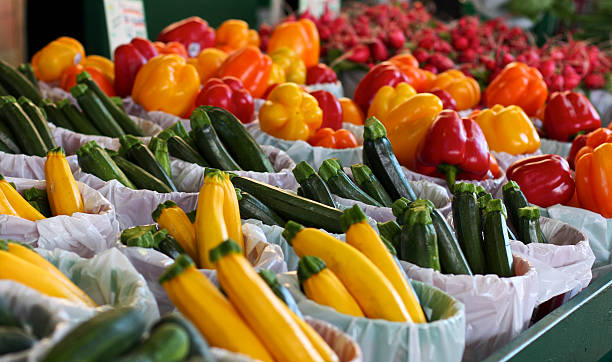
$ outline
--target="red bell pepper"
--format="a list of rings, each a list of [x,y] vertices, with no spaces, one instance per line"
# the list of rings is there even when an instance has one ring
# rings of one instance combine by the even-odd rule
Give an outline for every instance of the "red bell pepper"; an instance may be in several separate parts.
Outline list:
[[[312,146],[316,146],[336,149],[353,148],[358,147],[358,143],[354,135],[350,131],[343,129],[334,130],[330,128],[320,128],[308,141]]]
[[[488,173],[490,166],[489,149],[484,135],[476,122],[467,118],[462,119],[457,112],[450,110],[443,110],[436,118],[428,131],[420,147],[416,162],[416,171],[431,176],[446,178],[448,184],[451,189],[457,179],[481,179]]]
[[[573,139],[571,148],[569,154],[568,158],[568,162],[571,168],[574,169],[575,167],[575,160],[578,153],[582,148],[582,147],[586,146],[586,142],[587,138],[586,134],[580,134]]]
[[[114,64],[115,80],[114,85],[117,95],[124,97],[131,95],[133,85],[137,74],[141,67],[150,59],[158,55],[158,53],[152,42],[146,39],[136,37],[130,43],[121,45],[115,49],[114,56]]]
[[[323,90],[318,90],[309,93],[317,99],[319,106],[323,112],[323,121],[320,128],[330,128],[336,130],[342,128],[342,117],[343,119],[342,109],[341,105],[337,98],[331,93],[327,91]]]
[[[546,106],[545,115],[543,122],[546,133],[549,138],[564,142],[571,141],[573,137],[580,133],[586,133],[602,126],[600,116],[586,96],[576,92],[566,91],[563,92],[556,92],[552,94]]]
[[[450,93],[443,89],[439,89],[429,92],[435,95],[441,100],[443,105],[443,109],[457,110],[456,102],[452,96],[451,97]]]
[[[189,57],[196,57],[203,49],[215,46],[215,30],[209,26],[206,21],[199,17],[190,17],[169,25],[161,31],[157,38],[157,40],[165,43],[174,42],[182,43],[187,50]]]
[[[574,193],[575,185],[571,170],[567,161],[559,155],[546,154],[524,158],[515,162],[508,168],[506,172],[508,179],[517,182],[528,201],[533,204],[543,207],[548,207],[557,204],[564,204],[570,201]]]
[[[335,72],[328,66],[322,63],[316,65],[307,69],[306,80],[306,84],[308,85],[324,83],[332,83],[337,81],[337,76]]]
[[[361,80],[356,89],[353,97],[354,101],[365,114],[367,114],[370,104],[375,95],[380,88],[386,85],[394,87],[401,82],[408,82],[408,78],[401,72],[397,66],[389,62],[383,62],[371,68],[369,72]]]
[[[196,107],[203,105],[211,105],[226,109],[233,114],[243,123],[248,123],[253,120],[254,108],[254,103],[253,98],[249,92],[244,87],[241,81],[235,77],[228,76],[221,78],[213,78],[209,79],[200,92],[195,103]]]

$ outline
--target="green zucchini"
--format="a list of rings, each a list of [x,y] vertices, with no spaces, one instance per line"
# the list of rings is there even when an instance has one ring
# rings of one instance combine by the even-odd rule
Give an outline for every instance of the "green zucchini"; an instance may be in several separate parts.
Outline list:
[[[10,92],[0,83],[0,96],[11,96]]]
[[[22,152],[21,151],[17,144],[13,135],[9,128],[4,123],[2,115],[0,113],[0,151],[8,153],[18,154]]]
[[[5,301],[0,297],[0,326],[7,327],[21,327],[21,324],[14,314],[7,306]]]
[[[508,215],[510,219],[511,223],[515,230],[518,230],[519,222],[519,217],[518,210],[524,207],[531,206],[520,189],[520,186],[514,181],[509,181],[502,187],[503,199],[504,203],[508,211]]]
[[[170,257],[170,258],[175,259],[180,255],[186,253],[182,247],[174,237],[168,233],[167,229],[163,229],[156,232],[153,236],[155,244],[155,249]]]
[[[524,244],[535,243],[546,243],[546,240],[541,229],[540,222],[540,209],[536,206],[531,206],[518,209],[519,211],[518,240],[522,241]],[[515,239],[511,236],[508,236],[512,239]]]
[[[179,159],[205,167],[209,166],[206,160],[194,149],[190,145],[177,135],[173,135],[167,140],[167,144],[168,150],[170,155]]]
[[[371,197],[377,201],[382,205],[386,207],[391,207],[393,201],[389,195],[368,166],[363,164],[355,164],[351,166],[353,178],[358,186],[363,190]]]
[[[17,327],[0,326],[0,357],[5,354],[18,352],[26,350],[33,346],[36,340],[31,336],[24,332],[21,328]]]
[[[366,121],[364,127],[363,160],[369,167],[388,193],[392,200],[396,200],[403,196],[411,201],[416,200],[416,196],[403,171],[394,153],[390,143],[387,137],[386,129],[380,121],[374,117],[369,117]]]
[[[311,166],[306,161],[302,161],[296,165],[296,166],[292,171],[297,181],[300,185],[305,194],[309,195],[309,198],[326,205],[336,208],[337,206],[334,201],[333,197],[327,185]]]
[[[195,221],[196,214],[197,210],[195,209],[187,213],[186,214],[191,222],[193,224]],[[240,210],[241,214],[242,216],[242,210]]]
[[[271,173],[275,172],[272,164],[252,135],[248,132],[242,123],[230,112],[222,108],[210,106],[202,106],[203,110],[207,113],[216,132],[220,140],[226,146],[233,158],[237,161],[241,168],[250,171],[267,172]]]
[[[211,353],[209,345],[196,328],[190,321],[177,312],[173,312],[163,316],[153,325],[152,330],[154,330],[158,327],[168,323],[171,323],[179,325],[187,332],[189,339],[189,350],[188,357],[201,356],[210,361],[214,361],[215,360]]]
[[[340,222],[340,218],[343,213],[339,210],[328,206],[291,193],[276,187],[245,177],[231,175],[231,180],[234,186],[253,195],[256,195],[259,200],[283,218],[289,220],[293,220],[306,226],[320,228],[324,229],[330,232],[339,233],[343,232]]]
[[[335,159],[328,159],[323,162],[319,169],[318,173],[333,193],[341,197],[358,201],[367,204],[382,207],[382,204],[381,204],[359,188],[346,174],[339,162]]]
[[[198,149],[197,148],[193,138],[191,137],[185,128],[181,120],[175,123],[175,124],[165,130],[168,130],[174,133],[173,134],[179,137],[194,149]]]
[[[132,189],[136,189],[136,187],[122,171],[104,149],[102,149],[95,141],[91,141],[81,146],[77,151],[78,163],[83,171],[94,175],[105,181],[109,181],[113,179]]]
[[[171,167],[170,162],[170,156],[168,150],[168,145],[166,141],[160,138],[156,137],[151,137],[148,147],[164,170],[168,176],[172,177]]]
[[[47,194],[45,189],[39,189],[34,187],[29,189],[25,189],[23,192],[23,197],[34,207],[46,217],[51,217],[53,216],[51,212]]]
[[[78,84],[70,89],[70,92],[77,101],[84,113],[102,133],[104,136],[117,138],[126,134],[124,132],[104,105],[100,98],[87,86],[83,84]]]
[[[454,196],[452,202],[452,209],[454,229],[459,243],[473,273],[478,274],[484,274],[486,270],[485,255],[484,257],[480,212],[475,193],[476,191],[474,183],[456,183],[454,187]]]
[[[24,96],[32,100],[36,104],[40,104],[42,97],[39,89],[32,84],[26,77],[15,69],[4,60],[0,59],[0,84],[9,91],[10,94],[14,96]]]
[[[179,325],[175,323],[167,322],[160,325],[150,332],[150,336],[145,340],[134,348],[131,352],[117,360],[121,362],[136,361],[165,362],[175,362],[184,360],[187,356],[189,351],[189,337],[186,331]]]
[[[286,287],[279,282],[277,276],[273,271],[266,269],[262,269],[259,273],[260,276],[266,283],[278,298],[280,298],[288,307],[292,311],[300,318],[304,318],[295,300],[291,294]]]
[[[296,194],[301,197],[308,198],[312,198],[308,195],[306,195],[306,194],[302,188],[303,187],[298,187],[296,191]]]
[[[73,126],[71,124],[69,120],[59,108],[52,102],[46,99],[44,99],[42,105],[43,109],[47,116],[47,120],[52,123],[56,126],[70,130],[73,130]]]
[[[34,155],[44,157],[46,156],[48,149],[33,123],[21,107],[17,102],[14,97],[8,96],[0,97],[0,113],[2,111],[3,119],[6,120],[13,134],[19,135],[16,140],[20,149],[28,155]]]
[[[401,226],[397,222],[393,220],[388,221],[383,223],[377,223],[377,225],[380,236],[390,242],[395,249],[399,249],[400,245]]]
[[[124,133],[136,136],[144,136],[144,132],[125,112],[122,108],[118,107],[116,103],[107,96],[93,80],[88,72],[84,71],[77,75],[77,83],[87,86],[98,98],[103,106],[108,112],[112,118]]]
[[[121,148],[124,150],[129,160],[137,164],[156,178],[164,183],[173,191],[177,191],[177,190],[172,180],[158,161],[153,153],[139,140],[135,137],[130,135],[125,135],[120,137]],[[128,176],[133,182],[137,181],[128,175]]]
[[[68,99],[65,99],[57,103],[57,107],[61,110],[72,126],[72,130],[76,131],[76,132],[88,135],[101,135],[101,133],[84,114],[79,111],[77,107],[70,103]]]
[[[498,275],[500,277],[510,277],[514,276],[514,271],[513,258],[510,247],[510,242],[507,231],[506,220],[506,209],[501,199],[493,199],[487,205],[485,215],[485,220],[483,229],[484,239],[484,245],[486,257],[487,271],[489,273]]]
[[[283,226],[286,222],[272,210],[255,197],[248,193],[236,188],[236,192],[239,204],[239,210],[242,219],[257,219],[268,225],[274,225]]]
[[[49,150],[57,146],[54,139],[50,129],[48,125],[46,117],[42,110],[28,99],[22,96],[18,100],[19,104],[32,122],[36,128],[43,141]]]
[[[424,268],[431,268],[438,271],[441,271],[436,233],[430,215],[429,209],[425,206],[410,208],[408,211],[407,223],[403,226],[400,236],[400,259],[407,261]]]
[[[479,198],[487,194],[489,194],[486,190],[482,185],[478,185],[477,187],[476,185],[476,194],[477,198]]]
[[[242,170],[238,164],[229,153],[219,139],[208,115],[200,106],[193,111],[190,119],[192,131],[192,136],[200,153],[211,167],[226,171],[237,170]]]
[[[162,193],[169,193],[174,191],[163,182],[141,167],[133,163],[118,155],[112,156],[112,158],[119,168],[138,189],[143,189],[150,190]]]
[[[153,248],[155,245],[154,233],[158,232],[158,228],[157,224],[146,225],[136,226],[123,230],[120,237],[121,243],[127,246],[134,247]]]
[[[118,109],[124,112],[125,112],[125,110],[122,97],[116,96],[110,96],[109,99]],[[131,134],[133,133],[129,133],[127,134]],[[85,84],[87,84],[86,82]],[[94,89],[93,87],[92,89]],[[97,92],[96,94],[98,94]],[[135,135],[134,133],[133,135]],[[137,134],[136,136],[138,136]]]
[[[31,64],[29,63],[21,63],[17,68],[17,69],[21,74],[25,76],[26,79],[37,89],[39,89],[38,86],[37,80],[33,69]]]
[[[123,354],[138,342],[145,330],[145,322],[140,311],[134,308],[120,307],[101,312],[92,318],[82,323],[68,333],[63,339],[53,346],[43,360],[45,362],[67,362],[108,361]]]

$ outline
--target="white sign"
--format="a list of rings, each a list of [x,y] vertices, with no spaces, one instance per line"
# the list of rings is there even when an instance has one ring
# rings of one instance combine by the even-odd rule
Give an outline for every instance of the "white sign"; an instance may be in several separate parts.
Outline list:
[[[298,13],[302,13],[307,10],[316,17],[321,16],[324,12],[327,5],[330,11],[335,14],[338,14],[340,10],[341,0],[300,0],[299,3]]]
[[[147,38],[147,34],[143,0],[104,0],[105,13],[110,51],[111,56],[114,52],[115,48],[122,44],[129,43],[133,37],[142,37]]]

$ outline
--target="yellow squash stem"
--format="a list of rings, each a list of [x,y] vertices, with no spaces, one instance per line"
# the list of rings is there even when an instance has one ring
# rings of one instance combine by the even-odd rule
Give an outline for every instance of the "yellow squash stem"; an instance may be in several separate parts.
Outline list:
[[[82,197],[65,156],[64,151],[60,146],[47,152],[47,158],[44,168],[45,173],[47,194],[51,211],[54,216],[61,215],[71,215],[76,212],[84,212],[84,203]]]
[[[239,208],[239,204],[235,189],[227,173],[223,172],[224,180],[223,184],[225,197],[224,196],[223,210],[224,218],[226,223],[228,234],[228,238],[234,240],[244,251],[244,243],[242,229],[241,218]]]
[[[177,204],[169,200],[159,205],[152,215],[154,221],[158,223],[160,229],[164,229],[168,230],[169,234],[173,236],[183,248],[188,255],[199,265],[199,258],[197,250],[196,237],[194,225],[191,222],[186,214]]]
[[[427,321],[421,306],[410,284],[393,256],[385,245],[376,231],[365,221],[366,217],[358,205],[356,205],[351,208],[344,211],[341,221],[346,233],[346,242],[357,249],[378,267],[391,283],[400,296],[413,321],[417,323],[426,323]]]
[[[298,316],[292,311],[287,307],[286,308],[296,323],[300,326],[301,329],[306,335],[317,351],[321,356],[325,362],[336,362],[340,360],[337,355],[319,334],[304,320]]]
[[[301,258],[298,267],[298,277],[305,293],[308,298],[319,304],[331,307],[340,313],[364,318],[364,314],[357,302],[334,273],[326,267],[325,263],[320,258],[313,256],[305,256]]]
[[[317,256],[323,260],[329,269],[333,271],[357,302],[367,318],[399,322],[410,322],[411,318],[401,298],[390,282],[385,276],[371,261],[355,248],[337,239],[323,231],[312,228],[305,228],[295,222],[289,221],[286,226],[283,235],[292,246],[297,255],[301,257],[307,255]]]
[[[274,293],[257,273],[244,256],[239,246],[231,240],[227,240],[211,251],[211,261],[216,263],[217,276],[220,284],[232,303],[236,307],[247,323],[256,333],[276,361],[282,362],[295,361],[324,361],[299,325],[295,322],[282,302]]]
[[[86,305],[80,298],[65,287],[62,283],[58,283],[56,278],[45,270],[4,250],[0,250],[0,275],[0,279],[5,279],[12,280],[27,286],[47,296],[60,298],[68,300],[80,305]]]
[[[4,194],[4,195],[19,217],[32,221],[40,220],[45,218],[38,210],[28,203],[10,183],[0,174],[0,189]]]
[[[3,193],[1,189],[0,190],[0,215],[8,215],[19,216],[12,206],[11,205],[4,193]]]
[[[200,267],[209,269],[213,269],[214,267],[209,258],[210,250],[214,248],[228,238],[228,234],[223,213],[224,195],[223,176],[218,172],[213,171],[207,174],[203,185],[199,194],[196,215],[195,226],[195,230]]]
[[[82,290],[50,262],[46,260],[46,259],[27,247],[17,243],[11,242],[7,243],[8,252],[30,263],[43,269],[56,278],[58,282],[62,284],[74,294],[80,298],[84,303],[92,307],[98,306],[83,290]]]
[[[273,361],[272,357],[260,340],[242,318],[234,307],[220,291],[201,273],[195,267],[192,261],[185,255],[181,255],[176,259],[174,264],[167,269],[160,279],[161,284],[167,292],[170,299],[180,312],[188,318],[198,329],[203,336],[212,346],[243,354],[261,361]]]

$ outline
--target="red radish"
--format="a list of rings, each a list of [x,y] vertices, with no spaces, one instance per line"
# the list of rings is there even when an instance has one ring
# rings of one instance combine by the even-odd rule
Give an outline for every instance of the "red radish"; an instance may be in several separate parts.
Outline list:
[[[555,67],[555,62],[552,60],[548,60],[543,62],[542,62],[539,68],[539,69],[541,73],[544,78],[547,78],[553,75],[555,71],[556,65]]]
[[[381,61],[385,60],[389,57],[389,53],[387,49],[383,43],[378,39],[376,39],[371,43],[369,45],[369,49],[372,57],[374,61]]]
[[[394,48],[399,49],[403,47],[406,41],[404,34],[401,29],[394,29],[388,33],[388,41],[390,46]]]
[[[460,36],[453,39],[453,47],[458,50],[464,50],[469,47],[469,43],[468,39],[462,36]]]
[[[349,55],[347,59],[354,62],[361,63],[366,63],[370,57],[370,51],[366,45],[364,44],[357,44],[347,52],[351,54]]]
[[[412,53],[415,58],[420,62],[418,63],[426,63],[429,57],[429,53],[421,49],[417,49]]]
[[[427,64],[423,66],[422,69],[425,70],[429,71],[435,74],[438,74],[439,71],[437,67],[431,64]]]
[[[605,79],[602,74],[597,74],[591,73],[585,77],[584,82],[585,86],[590,89],[598,89],[604,87],[605,83]]]

